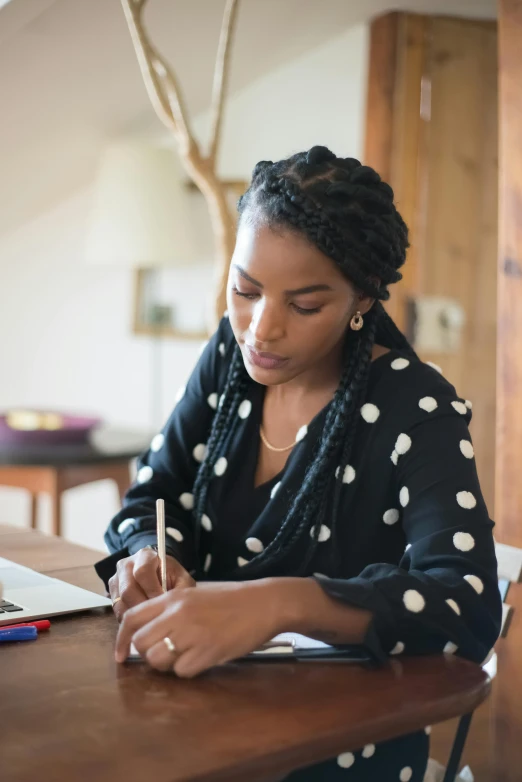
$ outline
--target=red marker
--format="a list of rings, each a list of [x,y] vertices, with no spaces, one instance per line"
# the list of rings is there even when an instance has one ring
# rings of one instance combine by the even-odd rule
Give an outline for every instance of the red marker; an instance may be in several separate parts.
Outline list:
[[[33,622],[5,625],[0,626],[0,630],[5,629],[5,630],[24,627],[35,627],[39,631],[45,631],[50,629],[51,625],[50,620],[38,620]]]

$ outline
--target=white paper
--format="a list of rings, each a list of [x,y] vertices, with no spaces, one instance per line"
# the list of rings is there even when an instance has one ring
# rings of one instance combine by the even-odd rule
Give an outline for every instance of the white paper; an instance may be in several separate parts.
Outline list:
[[[298,633],[282,633],[271,639],[271,643],[279,643],[283,644],[292,642],[295,650],[310,649],[319,649],[332,648],[331,645]]]
[[[292,652],[307,649],[323,649],[332,648],[331,645],[325,643],[298,633],[282,633],[271,639],[270,643],[280,644],[280,647],[256,650],[255,654],[268,654],[279,653],[284,646],[289,643],[293,644]],[[133,644],[131,644],[128,660],[136,660],[141,657]]]

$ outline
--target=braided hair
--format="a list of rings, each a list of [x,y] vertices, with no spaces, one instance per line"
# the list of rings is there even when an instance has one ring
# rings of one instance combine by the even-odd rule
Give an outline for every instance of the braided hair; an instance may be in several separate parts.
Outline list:
[[[252,560],[240,569],[242,579],[267,575],[298,545],[304,553],[296,576],[304,574],[317,548],[321,526],[331,499],[332,556],[336,567],[335,527],[345,470],[349,464],[361,407],[365,399],[374,343],[414,355],[412,347],[380,304],[389,298],[388,286],[400,280],[408,242],[408,230],[393,202],[393,191],[373,169],[352,158],[339,159],[326,147],[317,146],[278,162],[261,161],[254,169],[250,187],[239,200],[238,211],[242,221],[261,221],[275,229],[287,229],[298,233],[332,259],[346,278],[362,293],[376,301],[365,317],[361,331],[346,330],[341,379],[301,486],[290,501],[288,510],[273,540]],[[209,486],[217,460],[225,455],[239,422],[238,409],[251,380],[245,368],[240,349],[235,345],[224,390],[212,426],[204,460],[199,469],[194,486],[194,513],[198,538]]]

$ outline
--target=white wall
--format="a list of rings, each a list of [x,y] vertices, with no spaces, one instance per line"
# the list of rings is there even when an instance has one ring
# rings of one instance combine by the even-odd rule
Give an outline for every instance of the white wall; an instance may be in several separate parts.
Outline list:
[[[369,25],[361,24],[353,27],[335,39],[286,65],[267,77],[262,78],[237,94],[229,102],[225,116],[221,162],[223,175],[241,177],[250,173],[256,162],[262,159],[276,160],[317,144],[325,144],[341,157],[362,155],[369,38]],[[200,137],[205,137],[206,117],[200,117],[196,126]]]
[[[90,193],[84,190],[9,236],[0,238],[0,410],[12,406],[28,405],[97,413],[111,423],[146,429],[150,422],[151,396],[150,374],[151,348],[148,340],[131,335],[132,281],[131,272],[87,266],[81,257]],[[361,155],[368,38],[367,25],[360,25],[256,82],[230,99],[224,128],[221,167],[223,175],[247,178],[257,160],[278,158],[318,143],[327,144],[339,155]],[[117,507],[116,492],[109,483],[77,488],[67,493],[64,504],[64,534],[72,540],[103,549],[103,530]],[[168,413],[177,389],[185,380],[196,359],[199,345],[189,342],[168,342],[162,347],[164,372],[163,393],[165,417]],[[0,522],[25,524],[29,499],[19,490],[0,489]],[[42,528],[48,529],[48,506],[43,498],[40,509]],[[204,115],[194,123],[202,136],[208,122]],[[30,189],[30,182],[20,185]]]

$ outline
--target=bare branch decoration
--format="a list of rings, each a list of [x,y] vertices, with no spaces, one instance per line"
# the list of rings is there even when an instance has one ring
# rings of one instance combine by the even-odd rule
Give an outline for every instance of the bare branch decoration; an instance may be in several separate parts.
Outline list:
[[[123,9],[149,98],[157,115],[164,125],[174,134],[183,164],[188,174],[206,198],[215,239],[216,261],[215,267],[216,281],[215,309],[210,327],[214,327],[226,308],[226,285],[229,266],[235,243],[235,218],[228,204],[226,190],[217,173],[217,157],[219,149],[224,104],[226,96],[230,59],[230,49],[237,16],[238,0],[227,0],[223,16],[214,74],[211,113],[211,134],[208,157],[204,157],[190,126],[179,83],[173,70],[152,44],[143,24],[142,15],[148,0],[121,0]]]
[[[227,0],[223,18],[217,54],[212,95],[212,105],[211,138],[209,152],[209,160],[215,164],[216,155],[219,145],[223,113],[223,105],[228,83],[230,56],[230,41],[235,29],[238,5],[237,0]]]

